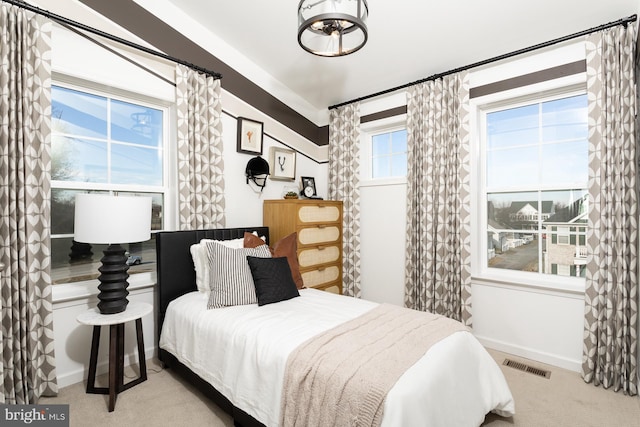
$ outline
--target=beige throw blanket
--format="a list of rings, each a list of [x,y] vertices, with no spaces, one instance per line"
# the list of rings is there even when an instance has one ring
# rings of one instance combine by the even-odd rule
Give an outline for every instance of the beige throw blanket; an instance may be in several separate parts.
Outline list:
[[[280,416],[280,426],[379,426],[382,419],[383,406],[386,395],[402,374],[418,360],[434,344],[455,332],[468,329],[460,323],[445,317],[386,304],[382,304],[366,313],[337,327],[316,336],[302,344],[289,355],[285,371]]]

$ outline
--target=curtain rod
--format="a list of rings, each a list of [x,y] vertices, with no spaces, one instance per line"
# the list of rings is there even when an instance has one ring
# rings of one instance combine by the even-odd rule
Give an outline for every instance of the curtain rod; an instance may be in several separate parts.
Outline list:
[[[0,0],[3,2],[8,3],[46,17],[61,24],[72,26],[116,42],[127,46],[147,53],[188,67],[217,79],[221,79],[222,75],[218,73],[163,53],[132,42],[114,35],[102,31],[73,20],[67,18],[18,0]]]
[[[620,25],[624,25],[626,27],[628,23],[636,21],[637,15],[635,14],[628,17],[569,35],[518,50],[464,66],[441,73],[409,83],[351,100],[327,107],[329,110],[338,108],[353,103],[394,92],[411,86],[440,78],[449,75],[494,62],[546,47],[595,32]]]

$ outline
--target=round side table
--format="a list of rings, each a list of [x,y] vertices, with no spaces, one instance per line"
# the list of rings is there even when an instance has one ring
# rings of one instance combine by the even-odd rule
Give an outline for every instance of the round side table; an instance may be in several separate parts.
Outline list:
[[[99,394],[109,394],[108,408],[111,413],[114,409],[118,393],[122,392],[146,380],[146,365],[142,325],[141,318],[152,312],[153,308],[151,304],[138,302],[129,302],[125,311],[114,314],[101,314],[98,308],[91,309],[77,316],[77,321],[82,324],[93,326],[93,333],[86,393]],[[124,324],[134,319],[136,323],[136,329],[140,376],[124,385]],[[110,326],[109,351],[109,387],[95,387],[96,368],[100,337],[101,326]]]

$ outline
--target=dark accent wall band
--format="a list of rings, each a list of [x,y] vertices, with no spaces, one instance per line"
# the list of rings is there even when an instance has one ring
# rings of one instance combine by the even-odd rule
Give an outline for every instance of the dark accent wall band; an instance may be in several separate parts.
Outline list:
[[[469,94],[470,98],[474,98],[508,90],[533,84],[581,73],[586,72],[586,64],[585,59],[573,62],[531,73],[499,81],[476,87],[470,88]]]
[[[223,74],[222,87],[229,92],[316,144],[321,146],[328,144],[328,128],[318,126],[255,84],[209,52],[131,0],[79,0],[84,4],[169,55],[179,56],[185,60]]]
[[[407,106],[405,105],[378,112],[363,116],[362,115],[360,119],[360,123],[365,123],[383,119],[400,115],[407,113]]]

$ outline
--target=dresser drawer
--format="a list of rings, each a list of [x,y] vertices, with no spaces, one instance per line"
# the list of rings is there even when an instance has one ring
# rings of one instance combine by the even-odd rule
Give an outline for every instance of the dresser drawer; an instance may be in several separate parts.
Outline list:
[[[328,222],[335,222],[339,220],[341,211],[338,206],[316,205],[307,205],[305,206],[300,206],[298,210],[298,218],[301,223]]]
[[[300,267],[310,267],[316,265],[333,263],[339,260],[341,255],[340,247],[336,246],[320,246],[316,247],[311,247],[298,250],[298,259]]]
[[[315,227],[303,227],[298,230],[298,242],[303,245],[309,245],[325,243],[331,243],[339,241],[340,237],[340,228],[336,225],[319,225]]]
[[[332,265],[321,268],[307,271],[301,271],[303,282],[306,287],[316,287],[324,285],[335,281],[339,279],[340,275],[340,268],[335,265]]]
[[[306,287],[338,293],[342,292],[342,258],[343,246],[342,218],[343,202],[333,200],[309,200],[301,199],[291,200],[282,199],[278,200],[265,200],[263,208],[263,224],[269,227],[270,241],[276,242],[295,232],[297,233],[297,255],[303,282]]]
[[[321,289],[324,291],[333,293],[337,294],[341,294],[341,291],[339,286],[338,285],[334,285]]]

